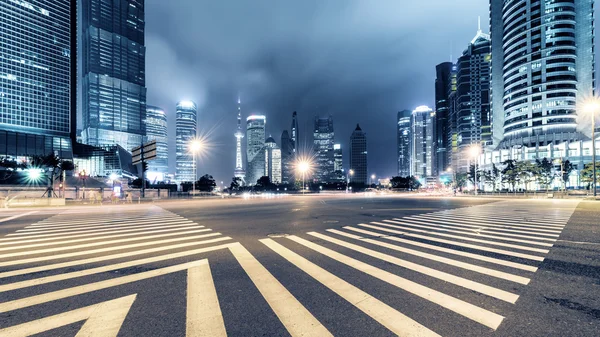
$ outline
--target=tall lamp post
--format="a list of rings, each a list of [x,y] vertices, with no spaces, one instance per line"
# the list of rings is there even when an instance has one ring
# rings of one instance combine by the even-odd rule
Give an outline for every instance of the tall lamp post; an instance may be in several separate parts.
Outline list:
[[[481,148],[479,144],[475,144],[470,147],[469,152],[471,158],[473,158],[474,162],[474,183],[475,195],[478,195],[477,174],[477,158],[481,152]]]
[[[197,178],[196,165],[196,153],[201,150],[202,144],[203,143],[199,140],[197,139],[193,139],[189,145],[189,149],[192,153],[193,161],[193,171],[192,192],[192,197],[195,196],[195,183]]]
[[[375,174],[372,174],[370,178],[371,178],[371,185],[373,185],[375,180],[376,176]]]
[[[305,177],[308,172],[311,171],[312,164],[309,158],[298,158],[296,162],[295,167],[296,171],[302,174],[302,181],[303,183],[302,188],[302,192],[304,195],[305,185]]]
[[[354,174],[354,170],[352,169],[351,168],[348,172],[347,179],[347,191],[348,191],[351,178]]]
[[[83,199],[85,199],[85,189],[86,185],[85,183],[87,176],[87,174],[85,170],[83,170],[80,172],[80,176],[83,182]]]
[[[596,161],[596,155],[595,142],[596,144],[595,135],[595,127],[596,129],[595,120],[595,115],[600,108],[600,103],[598,98],[593,98],[585,104],[585,111],[591,115],[591,120],[592,130],[591,134],[592,142],[592,161],[593,173],[592,171],[593,179],[593,196],[595,197],[597,196],[597,192]]]

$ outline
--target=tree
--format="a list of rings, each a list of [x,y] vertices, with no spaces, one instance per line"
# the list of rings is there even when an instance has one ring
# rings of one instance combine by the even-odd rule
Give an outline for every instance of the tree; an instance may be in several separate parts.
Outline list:
[[[457,188],[462,190],[463,187],[465,187],[468,179],[467,178],[467,173],[457,173],[456,176],[456,186]]]
[[[75,167],[72,161],[61,160],[56,154],[52,153],[47,155],[41,156],[33,156],[30,161],[29,166],[31,168],[45,168],[51,173],[48,177],[48,187],[47,189],[48,197],[51,198],[53,194],[53,185],[56,178],[62,176],[63,171],[73,170]]]
[[[543,160],[536,159],[535,165],[537,166],[537,171],[536,169],[537,174],[536,178],[538,183],[546,187],[546,192],[548,192],[549,186],[553,179],[553,169],[554,167],[551,161],[546,158],[541,159]]]
[[[513,159],[509,159],[501,163],[505,166],[501,172],[502,176],[502,182],[509,184],[514,192],[516,192],[516,185],[519,181],[519,172],[517,166],[518,161]]]
[[[208,174],[204,174],[197,182],[196,180],[196,189],[200,191],[207,192],[212,192],[216,186],[216,182],[212,176]]]
[[[516,168],[518,173],[519,179],[524,185],[525,190],[529,189],[528,187],[529,183],[535,180],[538,174],[538,170],[537,166],[533,163],[529,161],[521,161],[516,163]]]
[[[143,182],[142,178],[137,178],[135,179],[129,183],[130,186],[134,188],[142,188],[142,184]],[[146,186],[149,186],[150,184],[149,180],[146,180]]]
[[[414,176],[410,176],[409,179],[409,189],[414,190],[418,190],[422,185],[420,181],[415,177]]]
[[[593,183],[593,163],[588,163],[587,165],[586,163],[581,173],[581,181],[584,182],[588,183],[588,187],[589,186]],[[600,162],[596,162],[596,173],[595,171],[597,183],[599,180],[600,182]]]
[[[404,189],[408,189],[409,188],[409,184],[410,178],[408,177],[395,176],[390,179],[390,183],[392,184],[392,188]]]
[[[565,160],[562,164],[562,180],[565,186],[568,183],[570,174],[575,170],[576,166],[572,164],[569,160]]]
[[[4,158],[0,158],[0,166],[2,169],[3,167],[1,180],[6,180],[10,178],[18,169],[24,169],[28,166],[24,162],[20,162],[20,163],[15,160],[11,159],[7,157],[2,157]]]
[[[481,182],[481,178],[482,172],[479,168],[476,172],[474,163],[473,165],[472,163],[469,168],[468,175],[468,180],[474,185],[476,184],[476,180],[478,184],[479,183]]]
[[[230,187],[230,191],[234,190],[238,190],[242,183],[242,179],[239,177],[233,177],[229,189]]]

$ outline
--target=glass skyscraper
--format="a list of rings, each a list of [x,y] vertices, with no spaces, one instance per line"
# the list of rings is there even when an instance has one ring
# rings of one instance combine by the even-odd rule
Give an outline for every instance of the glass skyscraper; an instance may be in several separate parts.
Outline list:
[[[397,170],[399,176],[406,177],[411,175],[411,168],[412,162],[411,158],[412,154],[413,134],[412,125],[412,111],[408,110],[398,111],[397,118]]]
[[[256,185],[258,179],[265,175],[265,153],[264,149],[265,143],[265,133],[266,117],[262,115],[252,115],[247,118],[247,126],[246,135],[247,145],[246,149],[247,159],[246,182],[249,185]]]
[[[0,6],[0,156],[21,157],[56,153],[63,158],[72,158],[72,147],[70,137],[71,118],[70,109],[70,67],[71,57],[70,46],[71,32],[70,0],[45,1],[33,0],[11,0],[2,2]]]
[[[159,107],[147,106],[147,110],[145,122],[147,141],[156,140],[157,156],[155,160],[148,161],[148,171],[159,173],[163,175],[168,173],[168,144],[167,121],[167,117],[165,111]]]
[[[315,117],[314,124],[314,150],[316,157],[315,180],[319,182],[328,182],[332,177],[334,170],[334,137],[333,120],[331,116],[324,118]]]
[[[191,141],[197,137],[197,104],[191,101],[180,101],[176,107],[176,180],[179,182],[189,182],[196,181],[196,177],[194,175],[194,162],[193,153],[190,152],[190,147]]]
[[[366,134],[362,130],[358,124],[353,132],[350,139],[350,169],[354,173],[350,175],[350,180],[352,183],[365,184],[367,183],[367,143]]]
[[[129,150],[143,143],[146,132],[144,123],[146,112],[144,23],[144,0],[82,0],[82,71],[83,75],[82,92],[83,109],[82,124],[82,141],[87,144],[97,146],[117,144]]]
[[[490,24],[491,28],[493,136],[495,146],[505,149],[522,146],[542,146],[581,139],[583,134],[589,137],[592,132],[588,117],[580,114],[582,102],[593,95],[595,83],[594,46],[594,0],[545,0],[541,1],[525,0],[518,1],[490,0]]]
[[[419,106],[413,111],[412,118],[412,127],[413,139],[411,159],[412,164],[411,175],[413,175],[420,179],[434,176],[433,175],[435,154],[433,150],[434,136],[434,126],[435,112],[427,106]]]

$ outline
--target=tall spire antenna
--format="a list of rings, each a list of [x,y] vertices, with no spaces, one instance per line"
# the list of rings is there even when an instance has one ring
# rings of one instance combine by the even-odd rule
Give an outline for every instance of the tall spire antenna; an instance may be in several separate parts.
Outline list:
[[[478,16],[478,31],[481,32],[481,18],[482,17]]]

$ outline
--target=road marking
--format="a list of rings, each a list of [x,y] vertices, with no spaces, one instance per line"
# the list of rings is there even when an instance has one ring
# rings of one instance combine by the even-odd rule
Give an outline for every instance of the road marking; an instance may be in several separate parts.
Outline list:
[[[402,247],[395,245],[367,238],[333,229],[328,229],[327,231],[336,234],[376,245],[382,247],[408,254],[418,256],[438,262],[443,263],[457,267],[490,276],[526,285],[530,282],[530,279],[516,275],[484,267],[447,258],[440,256]]]
[[[176,217],[161,217],[159,218],[143,218],[133,219],[125,221],[105,221],[96,223],[86,222],[74,225],[68,225],[60,224],[48,226],[37,226],[34,224],[27,227],[16,232],[18,233],[35,232],[35,233],[39,232],[57,230],[61,229],[64,230],[75,230],[85,228],[97,228],[105,226],[117,224],[120,225],[150,223],[180,221],[191,221],[184,218]]]
[[[27,243],[46,241],[52,241],[39,244],[16,247],[0,248],[0,251],[4,250],[19,249],[50,245],[59,244],[52,240],[77,238],[86,237],[91,237],[90,239],[76,240],[68,241],[71,242],[78,242],[88,240],[95,238],[101,238],[96,235],[117,234],[135,232],[155,229],[176,228],[184,229],[189,228],[204,228],[204,226],[190,226],[190,224],[170,224],[168,225],[151,225],[124,227],[127,229],[117,229],[103,230],[99,232],[80,234],[60,236],[61,237],[44,237],[40,238],[36,236],[32,238],[20,238],[20,240],[15,240],[13,237],[10,242],[0,242],[0,246],[15,245],[20,245]]]
[[[433,225],[429,226],[425,225],[418,225],[419,221],[403,219],[395,219],[393,220],[384,220],[382,221],[397,224],[406,225],[419,228],[430,229],[437,231],[455,233],[465,235],[489,238],[497,240],[509,241],[513,242],[524,243],[548,247],[552,247],[554,245],[551,243],[546,243],[535,241],[516,239],[499,236],[500,234],[496,235],[490,235],[486,234],[474,233],[466,229],[460,230],[446,229],[447,227],[454,228],[453,226],[437,225]],[[510,234],[502,234],[503,235],[512,235]]]
[[[538,268],[533,266],[490,257],[478,254],[461,251],[428,244],[417,241],[409,240],[365,230],[348,226],[345,226],[344,229],[350,230],[364,234],[397,242],[439,251],[450,254],[468,257],[474,259],[514,268],[531,272],[536,272]],[[447,243],[452,241],[448,241]]]
[[[429,216],[411,216],[404,219],[415,219],[438,223],[456,224],[461,226],[477,228],[483,228],[487,230],[503,231],[526,234],[532,234],[546,236],[558,237],[563,230],[555,230],[532,228],[503,224],[497,221],[492,222],[477,222],[461,220],[457,220],[453,218],[451,220]]]
[[[199,254],[216,250],[227,248],[230,244],[222,244],[224,245],[214,246],[164,255],[157,256],[114,264],[67,273],[65,273],[18,282],[0,285],[0,292],[9,291],[60,281],[86,276],[110,271],[122,269],[134,266],[148,264],[173,259]],[[221,240],[232,239],[228,237],[218,238]]]
[[[133,303],[136,298],[136,294],[131,295],[104,302],[55,315],[14,326],[6,328],[0,329],[0,336],[23,337],[37,334],[81,321],[86,319],[86,321],[76,336],[81,337],[85,336],[104,337],[116,337]]]
[[[28,255],[32,255],[50,253],[59,251],[79,249],[80,248],[87,248],[96,246],[107,245],[117,243],[133,241],[138,241],[162,237],[181,235],[196,233],[202,232],[211,231],[211,229],[198,229],[188,231],[164,234],[146,236],[123,239],[114,240],[110,241],[99,242],[69,246],[54,248],[43,249],[39,250],[10,253],[0,255],[0,258],[4,258]],[[166,230],[164,231],[155,231],[151,233],[170,231],[174,230]]]
[[[535,252],[547,254],[550,250],[529,247],[518,245],[499,242],[486,240],[482,240],[458,235],[454,235],[436,232],[431,230],[422,230],[410,227],[394,225],[378,222],[370,222],[377,225],[406,230],[414,232],[418,232],[425,233],[432,235],[448,237],[462,240],[482,243],[486,244],[499,246],[506,247]],[[401,224],[403,223],[395,221],[391,222]]]
[[[0,218],[0,222],[4,222],[16,219],[22,217],[30,215],[39,212],[37,211],[29,211],[31,212],[21,213],[23,214],[18,214],[4,218]]]
[[[265,299],[287,330],[292,336],[312,336],[316,337],[327,336],[333,336],[286,288],[245,248],[239,244],[229,246],[229,249]]]
[[[186,334],[186,336],[193,337],[214,337],[227,336],[223,318],[209,264],[209,263],[188,269],[187,284]]]
[[[459,217],[467,219],[476,220],[481,220],[492,221],[496,220],[503,221],[511,221],[517,223],[522,223],[526,224],[543,226],[548,227],[564,227],[566,221],[536,221],[528,220],[524,217],[513,217],[507,218],[509,217],[495,216],[497,215],[491,216],[481,216],[469,214],[459,215],[461,214],[453,214],[449,216],[455,217]],[[535,215],[529,215],[527,216],[535,218]]]
[[[437,238],[429,236],[405,232],[400,231],[367,224],[358,224],[358,226],[365,227],[382,231],[397,234],[413,237],[425,239],[431,241],[450,244],[452,245],[475,249],[485,251],[497,253],[505,255],[523,258],[532,260],[537,261],[543,261],[545,257],[534,255],[519,253],[502,249],[493,248],[454,241]],[[421,231],[427,233],[427,231]]]
[[[119,250],[162,244],[180,241],[185,241],[221,235],[221,233],[209,233],[209,234],[179,237],[170,239],[161,240],[118,246],[114,246],[92,250],[87,250],[69,253],[32,258],[17,260],[13,260],[2,262],[0,262],[0,267],[10,266],[22,264],[42,262],[43,261],[59,259],[105,252]],[[11,271],[9,272],[1,273],[2,276],[14,273],[19,271]],[[43,268],[41,267],[33,267],[36,268]]]
[[[365,292],[329,272],[297,254],[271,239],[260,239],[261,242],[304,272],[325,286],[394,333],[400,336],[422,337],[429,336],[439,336],[439,335]]]
[[[457,217],[453,215],[446,216],[430,215],[415,215],[406,218],[417,218],[439,222],[467,223],[472,224],[476,224],[506,228],[512,228],[540,232],[559,233],[563,230],[564,226],[558,227],[554,227],[534,225],[526,225],[519,222],[511,222],[499,221],[498,219],[482,220],[477,221],[472,219],[468,217]]]
[[[61,215],[57,215],[40,221],[35,224],[37,225],[47,225],[63,223],[66,224],[73,224],[89,222],[98,222],[133,220],[142,218],[161,217],[182,217],[176,214],[163,212],[149,213],[144,212],[136,215],[132,214],[122,215],[109,214],[105,214],[97,216],[87,215],[83,217],[76,217],[70,216],[66,217]]]
[[[207,259],[204,259],[181,264],[153,270],[101,281],[73,287],[66,289],[51,292],[6,302],[0,303],[0,313],[3,313],[49,302],[65,298],[83,294],[125,284],[160,276],[188,269],[189,268],[202,265],[207,263]]]

